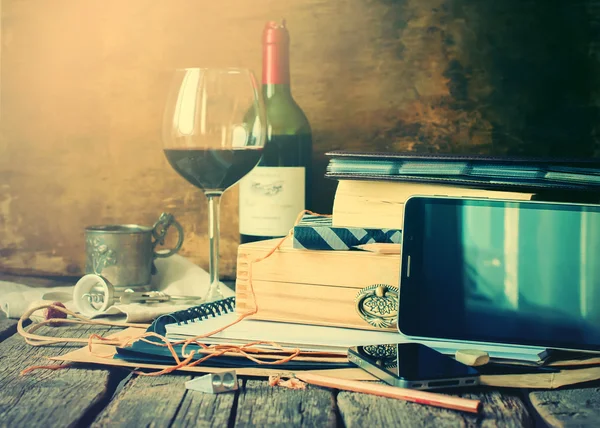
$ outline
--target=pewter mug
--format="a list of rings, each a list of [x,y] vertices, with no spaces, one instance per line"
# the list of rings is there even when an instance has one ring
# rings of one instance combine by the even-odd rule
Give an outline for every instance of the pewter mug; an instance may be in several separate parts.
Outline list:
[[[183,229],[170,213],[162,213],[158,221],[151,227],[132,224],[123,224],[90,226],[85,229],[85,240],[86,258],[85,273],[100,275],[105,278],[117,289],[148,290],[152,275],[155,270],[153,262],[156,257],[168,257],[178,252],[183,242]],[[178,237],[176,245],[171,249],[159,251],[154,250],[159,245],[164,245],[166,235],[168,230],[173,225],[177,231]]]

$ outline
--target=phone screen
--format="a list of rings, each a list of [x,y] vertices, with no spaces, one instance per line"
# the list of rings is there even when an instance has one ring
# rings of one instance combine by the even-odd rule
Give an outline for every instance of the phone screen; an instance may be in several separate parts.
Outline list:
[[[394,377],[408,381],[430,381],[478,376],[478,372],[473,368],[456,361],[452,358],[424,345],[416,343],[404,343],[402,344],[370,345],[351,348],[355,355],[369,364],[376,367]],[[351,357],[350,361],[356,362]]]
[[[408,199],[405,208],[404,237],[398,326],[401,332],[409,336],[543,346],[553,348],[600,350],[600,206],[529,202],[422,197]]]

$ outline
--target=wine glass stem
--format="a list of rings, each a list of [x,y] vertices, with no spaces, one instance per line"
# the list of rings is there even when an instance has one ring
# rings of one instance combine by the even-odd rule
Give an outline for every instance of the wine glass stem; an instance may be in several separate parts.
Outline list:
[[[209,221],[209,240],[210,244],[209,255],[209,268],[210,284],[208,292],[205,299],[207,302],[221,299],[223,296],[220,289],[219,272],[219,247],[220,229],[219,225],[220,215],[220,200],[221,194],[208,194]]]

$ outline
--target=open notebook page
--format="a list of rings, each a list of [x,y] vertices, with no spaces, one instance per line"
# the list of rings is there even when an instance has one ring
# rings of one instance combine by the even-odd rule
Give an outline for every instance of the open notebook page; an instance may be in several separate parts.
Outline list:
[[[325,350],[346,351],[349,346],[400,342],[404,340],[399,333],[342,328],[255,320],[244,320],[210,337],[214,342],[243,343],[255,341],[268,341],[298,347],[304,350]],[[235,313],[229,313],[219,317],[193,322],[178,324],[170,324],[166,326],[168,338],[202,335],[222,327],[236,320],[239,315]]]
[[[246,319],[212,336],[206,342],[213,343],[242,344],[254,341],[266,341],[275,342],[284,347],[297,347],[304,351],[315,351],[346,352],[348,347],[361,345],[401,343],[412,341],[399,333],[384,331],[376,331],[289,323]],[[533,362],[541,362],[546,356],[545,348],[534,347],[508,346],[500,344],[475,344],[448,341],[418,340],[422,343],[446,354],[452,354],[459,349],[478,349],[489,352],[490,357]],[[236,320],[239,315],[235,313],[230,313],[215,318],[179,324],[170,324],[166,326],[168,339],[178,340],[208,333],[224,326]]]

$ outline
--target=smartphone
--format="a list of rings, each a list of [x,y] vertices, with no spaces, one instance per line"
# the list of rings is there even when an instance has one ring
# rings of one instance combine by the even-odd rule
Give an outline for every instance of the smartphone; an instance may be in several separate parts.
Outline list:
[[[466,386],[473,386],[479,384],[479,375],[476,369],[459,362],[446,355],[420,343],[402,343],[396,344],[358,346],[348,349],[348,360],[387,383],[394,386],[416,389],[433,389]]]
[[[418,196],[409,198],[405,203],[399,299],[398,326],[400,333],[414,340],[448,340],[479,344],[527,345],[555,349],[600,352],[600,205],[462,198]]]

